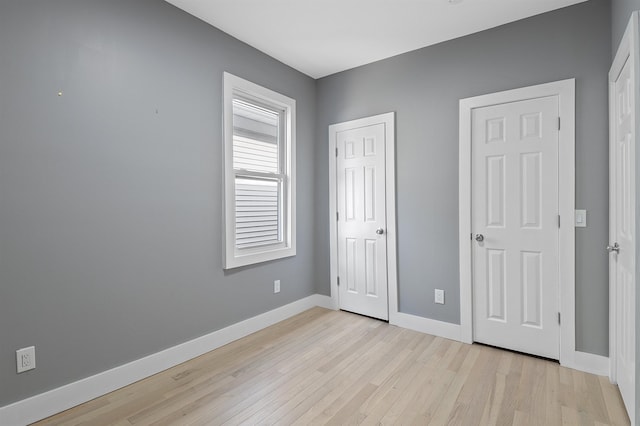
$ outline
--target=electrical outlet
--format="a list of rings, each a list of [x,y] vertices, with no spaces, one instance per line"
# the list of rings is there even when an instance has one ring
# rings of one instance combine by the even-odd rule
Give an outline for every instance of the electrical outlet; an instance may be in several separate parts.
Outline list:
[[[445,303],[444,298],[444,290],[439,289],[435,289],[435,291],[434,302],[437,304],[443,304]]]
[[[17,373],[20,373],[31,370],[36,368],[35,351],[35,346],[29,347],[17,350],[16,353]]]
[[[280,291],[280,280],[275,280],[274,283],[274,293],[279,293]]]

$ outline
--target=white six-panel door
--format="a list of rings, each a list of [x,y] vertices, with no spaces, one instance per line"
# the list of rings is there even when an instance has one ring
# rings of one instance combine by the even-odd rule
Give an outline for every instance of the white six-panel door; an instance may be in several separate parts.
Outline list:
[[[634,13],[622,41],[609,75],[610,87],[610,198],[610,267],[612,342],[611,354],[613,371],[612,378],[617,382],[632,424],[635,424],[635,335],[636,265],[635,254],[636,234],[635,217],[636,187],[635,183],[636,113],[637,70],[635,65],[637,58],[637,13]]]
[[[376,124],[343,130],[336,134],[337,157],[336,168],[338,222],[337,220],[339,296],[339,305],[341,309],[386,320],[388,315],[387,262],[385,176],[385,124]]]
[[[545,97],[478,108],[472,111],[472,229],[474,341],[556,359],[559,359],[559,313],[558,254],[559,235],[558,198],[558,96]]]

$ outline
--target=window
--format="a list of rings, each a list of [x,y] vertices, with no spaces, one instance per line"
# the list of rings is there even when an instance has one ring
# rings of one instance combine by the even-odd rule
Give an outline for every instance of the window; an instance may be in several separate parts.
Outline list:
[[[224,106],[223,110],[224,144],[224,233],[225,245],[223,266],[228,269],[295,255],[295,100],[230,74],[224,72]]]

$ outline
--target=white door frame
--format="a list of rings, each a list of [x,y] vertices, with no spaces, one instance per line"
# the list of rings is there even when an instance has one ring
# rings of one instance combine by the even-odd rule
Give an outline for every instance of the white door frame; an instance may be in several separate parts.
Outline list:
[[[608,75],[609,93],[609,139],[608,143],[610,148],[616,136],[614,124],[615,120],[614,111],[610,106],[616,103],[615,94],[615,81],[622,70],[627,60],[633,60],[636,73],[640,68],[640,56],[637,51],[640,44],[639,11],[634,11],[631,15],[628,25],[622,38]],[[610,369],[609,378],[613,383],[617,383],[617,351],[616,347],[617,341],[617,325],[619,321],[617,309],[617,296],[616,287],[609,285],[609,351]],[[637,115],[637,105],[640,100],[640,87],[638,76],[633,76],[635,80],[635,91],[636,113]],[[615,202],[615,196],[610,186],[609,209],[610,218],[614,214]],[[636,142],[640,133],[640,121],[636,116],[635,128]],[[610,229],[609,236],[609,243],[615,242],[616,236]],[[609,282],[615,282],[614,272],[610,267],[609,274]],[[615,166],[610,152],[610,169]],[[640,151],[636,145],[636,161]],[[640,188],[636,177],[636,191]],[[639,268],[636,265],[636,281]],[[636,223],[636,238],[637,240],[638,228]],[[636,310],[640,307],[636,304]],[[632,220],[636,220],[635,216]],[[638,325],[636,322],[636,330]]]
[[[558,96],[560,121],[559,142],[559,210],[561,218],[561,226],[559,232],[559,285],[561,322],[560,339],[560,364],[572,367],[576,365],[575,338],[575,233],[574,222],[575,200],[575,78],[560,81],[463,99],[461,98],[459,108],[459,234],[460,278],[460,321],[462,341],[469,343],[473,342],[472,264],[471,219],[472,206],[471,201],[471,118],[473,109],[499,104],[550,96]]]
[[[330,272],[332,308],[339,309],[339,294],[337,282],[338,273],[337,222],[336,218],[337,210],[337,183],[336,174],[337,160],[336,155],[337,133],[352,128],[380,124],[385,124],[385,142],[386,158],[385,162],[386,188],[386,210],[387,276],[389,323],[395,323],[398,312],[396,237],[395,199],[395,111],[384,114],[353,120],[329,126],[329,184],[330,198],[329,202],[330,208]]]

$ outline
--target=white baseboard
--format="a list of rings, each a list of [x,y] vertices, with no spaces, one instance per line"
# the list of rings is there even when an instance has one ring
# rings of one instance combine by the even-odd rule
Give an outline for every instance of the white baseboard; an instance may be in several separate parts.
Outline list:
[[[390,320],[390,324],[420,332],[463,342],[462,335],[462,330],[460,325],[440,321],[404,313],[395,313]],[[568,360],[563,360],[562,365],[569,368],[597,375],[609,376],[609,372],[610,366],[608,357],[582,352],[576,351],[571,354]]]
[[[562,362],[561,364],[566,367],[589,373],[608,377],[610,372],[610,367],[609,358],[602,356],[583,352],[575,351],[572,358],[569,362]]]
[[[310,296],[314,298],[314,300],[315,306],[322,307],[327,309],[336,310],[338,309],[338,307],[334,300],[329,296],[317,294]]]
[[[393,314],[390,320],[390,324],[409,329],[420,332],[458,341],[462,341],[461,336],[461,325],[426,318],[414,315],[399,312]]]
[[[331,308],[331,297],[315,294],[203,336],[131,362],[52,390],[0,408],[0,426],[22,426],[45,418],[170,368],[272,325],[316,306]]]
[[[286,319],[313,307],[318,306],[330,309],[337,309],[335,300],[328,296],[315,294],[187,342],[78,381],[0,408],[0,426],[22,426],[45,418],[170,368]],[[430,319],[403,313],[393,313],[390,324],[417,331],[462,342],[460,325]],[[573,359],[564,366],[594,374],[607,376],[609,372],[609,358],[582,352],[574,352]]]

